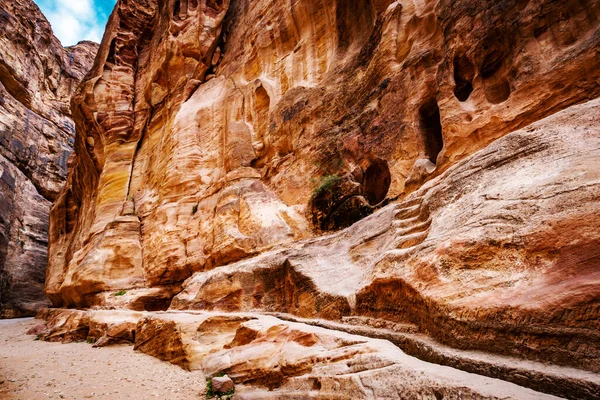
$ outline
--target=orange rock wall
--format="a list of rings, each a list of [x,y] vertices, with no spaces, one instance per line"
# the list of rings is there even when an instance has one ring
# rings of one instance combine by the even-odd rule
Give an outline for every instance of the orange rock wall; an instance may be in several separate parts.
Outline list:
[[[74,97],[73,110],[77,124],[76,157],[66,186],[53,208],[47,292],[56,305],[82,306],[105,302],[96,294],[121,289],[155,288],[166,297],[193,273],[221,266],[280,245],[348,225],[373,211],[382,200],[402,196],[499,137],[564,108],[599,96],[598,18],[600,7],[598,1],[417,1],[306,1],[265,3],[244,1],[124,1],[117,3],[93,69]]]

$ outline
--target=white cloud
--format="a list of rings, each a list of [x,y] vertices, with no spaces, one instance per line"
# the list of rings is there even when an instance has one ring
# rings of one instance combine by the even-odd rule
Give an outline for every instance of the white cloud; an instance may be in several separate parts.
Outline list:
[[[92,0],[56,0],[56,7],[60,10],[64,10],[68,12],[72,15],[78,18],[89,19],[93,19],[94,9],[94,4]]]
[[[50,23],[55,35],[61,42],[63,46],[71,46],[83,40],[91,40],[99,43],[101,41],[105,26],[107,16],[101,9],[97,8],[93,0],[35,0],[38,5]]]
[[[84,35],[83,32],[84,29],[80,22],[72,15],[62,12],[60,13],[51,13],[46,16],[52,27],[55,36],[59,38],[64,46],[69,46],[78,43]]]

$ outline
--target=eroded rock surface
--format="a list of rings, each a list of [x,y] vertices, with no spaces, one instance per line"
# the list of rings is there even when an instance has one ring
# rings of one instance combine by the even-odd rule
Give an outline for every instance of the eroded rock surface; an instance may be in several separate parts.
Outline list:
[[[72,151],[75,132],[70,110],[70,98],[75,89],[92,64],[98,45],[90,42],[83,42],[65,49],[53,35],[49,24],[33,1],[27,0],[0,1],[0,317],[33,316],[40,307],[48,304],[43,291],[47,261],[48,223],[50,205],[56,198],[67,177],[67,161]]]
[[[144,1],[119,1],[92,71],[75,96],[74,113],[80,134],[76,141],[76,156],[67,184],[53,208],[47,292],[55,304],[80,306],[101,303],[95,296],[99,292],[179,284],[196,271],[209,270],[327,230],[346,226],[372,212],[387,199],[402,195],[501,136],[576,103],[597,97],[600,93],[598,55],[598,1],[526,2],[391,2],[304,1],[250,6],[250,2]]]
[[[340,319],[355,315],[378,318],[397,323],[410,323],[439,340],[458,348],[492,351],[600,372],[600,275],[599,262],[600,169],[597,162],[600,156],[600,99],[571,108],[521,130],[509,134],[451,168],[400,203],[387,206],[375,214],[336,234],[302,242],[288,248],[207,272],[197,273],[185,283],[183,291],[172,300],[171,308],[233,311],[260,310],[288,313],[309,318]]]
[[[393,388],[390,393],[368,392],[377,386],[356,381],[355,371],[341,378],[352,363],[369,375],[409,374],[412,367],[385,368],[398,362],[377,354],[367,337],[350,364],[329,358],[328,342],[336,333],[307,347],[320,349],[298,364],[295,349],[289,357],[284,343],[294,338],[292,322],[276,322],[258,313],[275,312],[294,318],[329,320],[367,336],[385,336],[415,355],[572,398],[597,398],[600,367],[600,236],[599,227],[600,169],[600,2],[593,0],[529,1],[272,1],[119,0],[94,65],[72,100],[77,129],[74,158],[68,179],[52,209],[46,291],[55,306],[152,312],[138,321],[134,340],[138,349],[187,368],[226,373],[238,384],[273,389],[272,395],[292,398],[295,389],[330,398],[337,384],[367,398],[402,398],[433,393],[432,388],[461,386],[456,381],[438,382],[435,374],[411,380],[413,389]],[[416,344],[427,342],[461,351],[481,351],[536,365],[517,370],[480,359],[428,354]],[[563,379],[544,373],[541,362],[588,377]],[[305,380],[321,367],[332,385]],[[260,356],[263,350],[284,361],[274,366]],[[301,341],[317,333],[302,326]],[[282,323],[283,339],[268,330]],[[473,398],[497,396],[474,391]],[[226,359],[230,364],[210,369]]]
[[[208,378],[226,374],[235,382],[235,398],[244,399],[349,399],[463,398],[471,399],[557,399],[551,396],[509,383],[422,361],[407,355],[390,342],[283,320],[261,314],[196,312],[134,313],[127,311],[101,311],[49,310],[40,316],[47,319],[46,325],[36,332],[39,339],[53,341],[96,341],[99,335],[107,336],[108,329],[92,329],[100,321],[111,321],[111,329],[123,331],[131,329],[132,335],[127,341],[133,344],[135,349],[191,371],[202,371]],[[131,324],[136,318],[138,324],[132,329]],[[600,388],[591,384],[596,393]]]

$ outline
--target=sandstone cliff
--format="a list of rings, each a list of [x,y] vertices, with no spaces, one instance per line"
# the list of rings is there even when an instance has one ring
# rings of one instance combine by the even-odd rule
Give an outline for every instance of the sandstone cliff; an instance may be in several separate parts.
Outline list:
[[[74,159],[66,184],[52,208],[46,291],[55,306],[104,309],[204,311],[176,317],[140,313],[129,322],[137,328],[117,330],[144,351],[210,374],[227,372],[239,383],[291,391],[296,387],[330,395],[337,382],[359,398],[379,398],[364,388],[341,383],[344,367],[326,369],[328,342],[344,341],[339,337],[305,341],[297,325],[260,319],[256,313],[277,312],[282,319],[306,318],[319,325],[389,339],[421,358],[496,377],[560,395],[581,398],[600,396],[597,374],[600,370],[600,280],[599,181],[600,2],[596,0],[526,1],[448,1],[314,0],[260,2],[245,0],[119,0],[92,70],[75,94],[72,109],[77,128]],[[428,340],[463,351],[480,350],[526,360],[578,368],[584,376],[530,375],[537,367],[503,367],[465,355],[449,357],[415,344]],[[353,353],[370,377],[379,366],[403,362],[375,357],[370,365],[361,357],[378,352],[370,348]],[[300,361],[278,345],[289,339],[317,352],[313,359]],[[253,359],[252,347],[267,344],[290,368]],[[95,324],[88,316],[78,316],[74,325],[87,335]],[[331,379],[328,386],[309,387],[316,372]],[[221,352],[222,358],[212,360],[196,341]],[[205,327],[207,311],[221,313],[211,328]],[[206,336],[211,329],[221,330],[231,341]],[[276,370],[274,380],[261,381],[257,376]],[[403,398],[401,390],[383,397]]]
[[[49,211],[66,179],[68,158],[72,151],[75,131],[70,111],[70,98],[78,84],[90,68],[98,46],[89,41],[64,49],[53,35],[50,26],[36,5],[30,0],[0,1],[0,316],[11,317],[34,314],[39,307],[48,304],[43,291],[47,261],[47,242]]]

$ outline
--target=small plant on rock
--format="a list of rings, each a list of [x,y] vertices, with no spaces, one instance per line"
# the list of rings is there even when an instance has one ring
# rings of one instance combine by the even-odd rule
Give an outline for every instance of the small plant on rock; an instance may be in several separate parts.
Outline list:
[[[126,294],[127,292],[125,290],[121,290],[117,292],[113,295],[118,296],[122,296]]]
[[[317,198],[325,192],[333,190],[331,189],[342,179],[337,175],[327,175],[322,178],[320,184],[313,192],[312,198]]]
[[[211,399],[215,396],[213,392],[212,385],[212,378],[208,378],[206,382],[206,397],[207,399]]]

